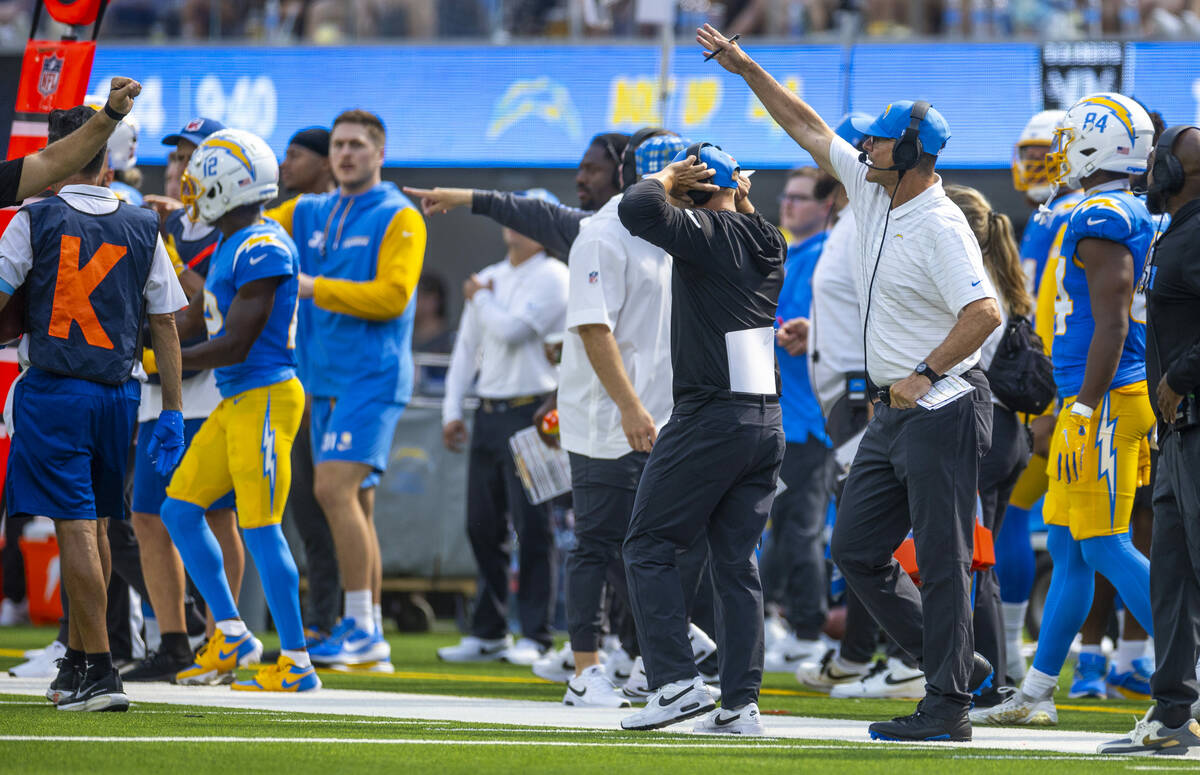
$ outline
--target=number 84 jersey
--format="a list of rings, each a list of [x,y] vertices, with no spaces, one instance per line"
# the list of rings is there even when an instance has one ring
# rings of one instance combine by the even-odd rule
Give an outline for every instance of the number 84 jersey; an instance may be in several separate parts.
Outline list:
[[[1085,239],[1100,239],[1124,245],[1132,255],[1134,280],[1141,277],[1143,268],[1156,235],[1155,223],[1142,200],[1127,190],[1093,192],[1077,204],[1058,234],[1058,249],[1054,255],[1056,286],[1054,333],[1052,355],[1059,396],[1064,399],[1077,395],[1083,380],[1088,353],[1095,327],[1086,273],[1083,264],[1076,255],[1079,242]],[[1110,390],[1145,380],[1145,297],[1141,287],[1134,289],[1129,311],[1129,324],[1119,363]]]
[[[295,337],[297,316],[299,263],[298,250],[289,235],[275,221],[263,220],[236,232],[220,243],[212,259],[205,285],[205,318],[210,339],[226,335],[226,318],[235,297],[245,284],[266,278],[281,278],[275,288],[272,308],[267,322],[242,363],[215,369],[215,376],[221,396],[227,398],[251,389],[277,383],[294,377],[296,373]]]

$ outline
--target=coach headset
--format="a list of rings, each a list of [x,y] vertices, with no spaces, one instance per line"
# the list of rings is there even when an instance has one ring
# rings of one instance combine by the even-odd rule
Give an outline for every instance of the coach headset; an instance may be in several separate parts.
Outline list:
[[[1154,149],[1155,159],[1152,169],[1153,184],[1147,189],[1147,205],[1151,212],[1156,214],[1165,212],[1166,199],[1181,189],[1185,181],[1185,175],[1182,164],[1172,150],[1174,143],[1180,134],[1189,129],[1199,129],[1190,125],[1175,125],[1165,130],[1161,135]]]
[[[655,136],[675,134],[669,130],[661,127],[647,127],[638,130],[630,138],[619,161],[614,170],[613,182],[619,191],[623,191],[637,181],[636,156],[636,148],[647,140]]]
[[[696,142],[689,146],[685,152],[685,158],[690,157],[694,158],[693,164],[697,164],[701,163],[700,156],[702,149],[706,147],[713,147],[719,150],[723,150],[721,147],[708,142]],[[688,190],[687,195],[694,205],[701,206],[708,202],[712,197],[715,192],[702,190]]]

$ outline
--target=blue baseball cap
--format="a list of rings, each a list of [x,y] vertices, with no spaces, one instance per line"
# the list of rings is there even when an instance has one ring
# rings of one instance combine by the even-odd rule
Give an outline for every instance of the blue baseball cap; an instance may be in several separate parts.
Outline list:
[[[670,164],[676,157],[680,151],[685,150],[692,143],[685,139],[673,134],[664,134],[649,138],[635,148],[635,163],[636,173],[639,178],[659,171]]]
[[[186,140],[196,145],[201,144],[209,135],[226,128],[224,124],[214,119],[199,117],[191,119],[178,133],[169,135],[163,138],[162,145],[175,146],[182,140]]]
[[[850,123],[855,130],[867,136],[898,139],[902,136],[910,121],[914,101],[905,100],[892,103],[875,119],[866,121],[855,118],[856,114],[851,114]],[[924,152],[937,155],[951,136],[948,124],[940,112],[930,106],[920,125],[919,138]]]
[[[835,134],[857,149],[858,149],[867,135],[855,128],[854,123],[857,122],[861,125],[870,125],[874,119],[868,114],[861,112],[853,112],[845,115],[835,129]]]
[[[715,145],[705,144],[699,151],[698,160],[717,172],[707,182],[716,185],[721,188],[738,189],[737,173],[741,167],[734,158]],[[688,148],[684,148],[674,158],[671,162],[677,162],[686,159],[688,155]]]
[[[533,188],[527,190],[516,192],[517,195],[536,199],[548,202],[552,204],[559,204],[560,200],[551,192],[543,188]]]

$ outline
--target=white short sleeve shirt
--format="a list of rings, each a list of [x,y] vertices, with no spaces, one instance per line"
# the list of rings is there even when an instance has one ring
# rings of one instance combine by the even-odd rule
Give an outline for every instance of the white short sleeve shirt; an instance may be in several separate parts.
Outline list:
[[[558,401],[561,444],[567,451],[593,458],[616,459],[632,451],[621,428],[621,414],[593,370],[578,332],[580,326],[599,324],[609,327],[617,344],[623,365],[637,395],[660,429],[669,418],[673,407],[670,338],[672,260],[665,252],[642,239],[632,236],[620,222],[616,212],[621,196],[616,196],[582,224],[569,256],[569,292],[567,308],[567,334],[564,340]]]
[[[889,212],[890,198],[884,187],[866,180],[867,167],[858,160],[859,152],[835,134],[830,147],[831,164],[846,188],[858,227],[858,268],[855,275],[861,317],[866,330],[866,358],[869,377],[877,386],[886,387],[908,376],[948,336],[964,306],[983,298],[996,298],[994,287],[985,270],[979,246],[961,210],[945,195],[940,178],[925,191]],[[963,373],[980,362],[978,350],[948,371],[951,375]]]

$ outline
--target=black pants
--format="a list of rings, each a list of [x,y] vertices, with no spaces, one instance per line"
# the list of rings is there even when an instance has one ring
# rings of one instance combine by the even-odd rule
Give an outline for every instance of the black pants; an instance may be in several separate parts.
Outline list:
[[[314,466],[311,441],[311,426],[307,418],[300,425],[292,450],[292,483],[289,495],[288,510],[302,542],[305,555],[308,590],[304,619],[306,626],[327,632],[332,630],[339,618],[341,593],[339,571],[332,535],[326,518],[314,495]]]
[[[983,525],[995,536],[999,533],[1011,494],[1030,457],[1031,449],[1029,433],[1013,411],[993,403],[992,426],[992,442],[989,451],[980,461],[979,478],[979,495],[982,506]],[[998,676],[1002,676],[1007,661],[1006,642],[998,578],[993,567],[976,573],[974,617],[974,648],[992,663]]]
[[[479,588],[471,625],[471,634],[484,639],[500,639],[507,633],[507,623],[510,553],[509,518],[519,540],[517,606],[523,636],[549,646],[552,641],[550,623],[555,596],[552,568],[555,564],[551,512],[548,504],[534,505],[530,503],[520,482],[508,444],[509,438],[518,431],[531,425],[538,401],[513,408],[503,408],[488,412],[482,406],[475,417],[468,464],[467,531],[479,572]]]
[[[1200,462],[1200,427],[1180,432],[1170,430],[1163,436],[1154,491],[1154,527],[1150,558],[1150,591],[1153,615],[1156,668],[1151,683],[1156,705],[1154,717],[1169,727],[1178,727],[1191,718],[1191,706],[1198,699],[1195,668],[1200,640],[1200,485],[1195,474]]]
[[[14,517],[4,514],[5,530],[5,545],[0,555],[0,564],[3,568],[3,585],[4,597],[17,603],[26,599],[26,588],[25,567],[19,544],[25,526],[31,518],[27,516]]]
[[[880,403],[860,445],[845,486],[832,541],[832,555],[850,586],[883,629],[913,658],[919,660],[927,679],[925,711],[935,716],[956,716],[966,711],[971,698],[967,688],[972,662],[973,641],[970,592],[976,496],[980,457],[988,451],[991,434],[991,396],[983,373],[973,370],[965,377],[977,387],[973,393],[935,411],[893,409]],[[923,584],[920,591],[892,556],[912,529]]]
[[[652,450],[639,487],[624,552],[630,592],[649,685],[653,689],[698,675],[687,636],[687,609],[677,555],[706,535],[716,595],[716,625],[723,706],[733,709],[758,699],[763,667],[763,600],[755,553],[772,504],[785,445],[778,404],[729,400],[678,404]]]
[[[811,437],[803,442],[787,442],[780,477],[787,487],[775,500],[771,515],[771,537],[762,554],[762,575],[765,601],[780,605],[786,620],[800,639],[817,640],[824,625],[828,610],[824,534],[827,511],[835,473],[833,451],[822,441]]]

